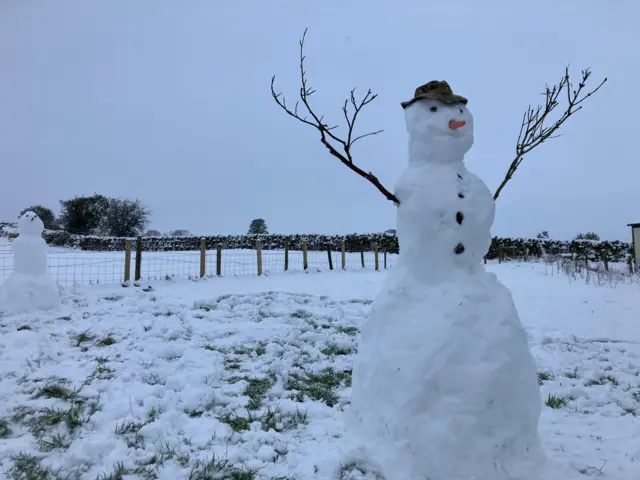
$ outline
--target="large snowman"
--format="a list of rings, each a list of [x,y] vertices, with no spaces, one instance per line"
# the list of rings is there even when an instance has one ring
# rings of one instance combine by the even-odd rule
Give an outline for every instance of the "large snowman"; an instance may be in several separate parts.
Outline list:
[[[18,236],[12,243],[13,263],[13,272],[0,286],[0,310],[9,313],[22,313],[34,310],[50,310],[60,305],[60,293],[56,283],[47,271],[46,241],[41,237],[44,227],[42,220],[33,212],[28,211],[21,216],[18,222]]]
[[[466,107],[467,99],[454,94],[446,81],[432,81],[418,88],[413,99],[402,103],[409,137],[409,163],[394,189],[399,202],[396,227],[401,250],[396,268],[390,270],[384,286],[372,305],[371,315],[363,327],[353,371],[353,389],[349,424],[364,457],[382,471],[387,480],[518,480],[538,478],[545,459],[537,434],[541,403],[535,363],[528,347],[527,335],[518,316],[510,291],[482,267],[482,261],[490,246],[495,211],[494,200],[486,185],[465,167],[464,156],[473,144],[473,117]]]

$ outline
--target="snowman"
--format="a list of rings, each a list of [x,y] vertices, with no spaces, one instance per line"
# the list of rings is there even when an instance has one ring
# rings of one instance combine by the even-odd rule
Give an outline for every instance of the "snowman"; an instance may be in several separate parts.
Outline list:
[[[18,223],[18,236],[12,243],[12,247],[14,263],[13,273],[0,285],[0,311],[11,313],[21,313],[36,310],[50,310],[60,305],[60,295],[58,287],[47,271],[46,243],[42,236],[44,228],[43,222],[34,212],[28,211],[21,216]]]
[[[394,192],[399,202],[397,213],[397,235],[401,246],[397,266],[389,272],[384,286],[372,305],[371,314],[363,327],[353,370],[353,385],[348,427],[357,446],[354,453],[390,480],[526,480],[539,478],[545,461],[538,435],[541,401],[535,362],[530,352],[526,335],[509,290],[484,269],[482,261],[490,246],[495,210],[493,196],[485,184],[465,167],[464,156],[473,144],[473,118],[466,106],[467,99],[454,93],[445,81],[432,81],[416,89],[413,99],[402,103],[409,139],[408,167],[399,179]]]

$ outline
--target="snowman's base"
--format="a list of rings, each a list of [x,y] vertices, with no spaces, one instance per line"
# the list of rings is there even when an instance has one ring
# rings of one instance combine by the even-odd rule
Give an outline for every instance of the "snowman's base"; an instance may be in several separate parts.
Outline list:
[[[509,291],[491,274],[484,271],[458,275],[439,285],[423,285],[408,278],[401,269],[390,272],[386,284],[373,305],[371,315],[363,327],[357,356],[354,362],[350,429],[356,442],[366,446],[372,461],[382,464],[385,480],[537,480],[544,461],[537,432],[541,403],[535,362],[529,350],[526,333],[519,319]]]
[[[0,286],[0,311],[10,314],[17,314],[40,310],[51,310],[60,306],[60,291],[55,281],[48,275],[31,275],[15,273],[7,278]]]

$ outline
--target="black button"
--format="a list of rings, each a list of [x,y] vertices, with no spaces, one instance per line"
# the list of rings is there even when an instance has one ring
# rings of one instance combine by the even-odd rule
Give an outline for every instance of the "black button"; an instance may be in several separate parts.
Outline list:
[[[456,217],[456,219],[457,223],[461,225],[464,218],[464,216],[462,212],[457,212]]]
[[[460,198],[464,198],[465,197],[463,193],[458,193],[458,197]]]
[[[462,180],[464,178],[458,173],[457,175],[458,179]]]
[[[455,247],[454,252],[457,254],[461,254],[464,252],[465,248],[463,244],[461,243],[460,243]]]

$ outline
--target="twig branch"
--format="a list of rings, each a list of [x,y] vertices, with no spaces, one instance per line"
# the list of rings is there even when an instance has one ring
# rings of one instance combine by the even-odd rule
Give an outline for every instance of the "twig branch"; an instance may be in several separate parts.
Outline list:
[[[581,104],[599,90],[606,83],[607,77],[594,89],[587,93],[582,93],[592,72],[588,69],[581,71],[582,77],[576,89],[571,81],[568,66],[564,75],[558,83],[552,87],[545,85],[545,100],[544,105],[540,105],[533,109],[530,105],[524,114],[516,145],[516,156],[509,167],[505,176],[494,195],[496,201],[505,186],[511,179],[523,160],[525,155],[547,140],[561,136],[558,131],[566,120],[582,108]],[[549,116],[560,104],[559,98],[563,92],[566,97],[567,104],[561,116],[549,126],[545,126],[545,122]]]
[[[305,124],[314,128],[319,132],[321,143],[328,149],[330,154],[337,158],[350,169],[369,181],[389,200],[399,205],[399,200],[383,186],[376,176],[371,172],[367,172],[356,165],[353,160],[352,148],[356,141],[366,137],[379,134],[382,130],[375,131],[354,136],[354,128],[356,120],[362,108],[372,102],[378,96],[369,89],[361,101],[356,100],[355,93],[355,88],[351,90],[350,98],[346,99],[342,108],[348,129],[346,140],[337,136],[333,131],[337,128],[337,125],[330,126],[324,122],[324,116],[318,116],[312,109],[309,102],[309,97],[315,93],[314,89],[308,86],[304,62],[305,58],[304,51],[304,43],[306,36],[307,30],[306,28],[300,41],[300,71],[301,85],[299,93],[300,100],[296,102],[292,111],[288,106],[282,94],[275,91],[275,74],[271,79],[271,93],[277,104],[289,115]],[[298,111],[298,107],[301,102],[309,115],[301,115]],[[353,113],[349,114],[349,103],[353,109]]]

